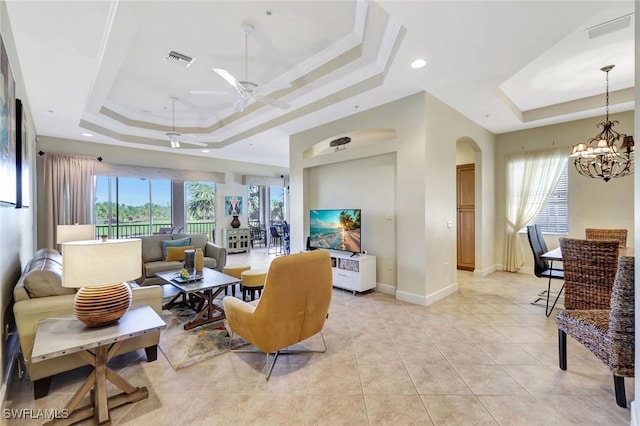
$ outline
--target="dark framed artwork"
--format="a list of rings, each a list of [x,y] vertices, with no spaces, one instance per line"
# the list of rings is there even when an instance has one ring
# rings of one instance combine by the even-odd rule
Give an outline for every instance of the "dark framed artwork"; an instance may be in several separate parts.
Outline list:
[[[16,147],[16,208],[27,208],[30,204],[30,166],[29,143],[24,108],[21,100],[16,98],[15,103],[15,113],[16,119],[15,123]]]
[[[0,205],[15,205],[17,201],[16,170],[16,146],[14,112],[14,93],[15,87],[6,49],[3,41],[0,35],[0,150],[0,190]]]

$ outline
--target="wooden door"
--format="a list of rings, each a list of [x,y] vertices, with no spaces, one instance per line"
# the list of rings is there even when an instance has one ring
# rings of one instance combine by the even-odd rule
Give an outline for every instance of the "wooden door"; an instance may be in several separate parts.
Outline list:
[[[475,268],[475,164],[457,165],[457,268],[460,269],[473,271]]]

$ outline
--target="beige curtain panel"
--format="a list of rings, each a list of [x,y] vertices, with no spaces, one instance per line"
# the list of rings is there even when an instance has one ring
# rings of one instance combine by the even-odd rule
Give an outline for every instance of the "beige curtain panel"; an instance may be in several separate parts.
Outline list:
[[[44,158],[43,173],[43,181],[45,189],[45,214],[47,223],[46,230],[46,248],[56,248],[56,231],[57,225],[84,224],[92,223],[94,196],[94,188],[93,177],[95,165],[98,161],[93,158],[47,153]]]
[[[559,149],[552,149],[514,153],[506,155],[506,203],[505,228],[504,267],[506,271],[515,272],[524,264],[524,255],[519,231],[535,220],[555,188],[561,174],[567,163],[568,154]]]

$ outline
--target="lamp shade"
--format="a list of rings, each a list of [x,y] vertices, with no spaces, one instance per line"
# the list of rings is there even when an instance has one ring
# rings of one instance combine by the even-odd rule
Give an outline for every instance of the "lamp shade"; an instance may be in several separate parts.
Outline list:
[[[82,225],[77,224],[73,225],[58,225],[56,229],[57,238],[56,240],[57,244],[61,244],[72,241],[91,240],[95,239],[95,226],[92,224],[84,224]]]
[[[62,244],[63,267],[62,286],[74,288],[102,286],[133,280],[140,277],[142,268],[141,267],[142,252],[140,239],[123,239],[119,240],[108,240],[104,242],[97,240],[69,242]]]

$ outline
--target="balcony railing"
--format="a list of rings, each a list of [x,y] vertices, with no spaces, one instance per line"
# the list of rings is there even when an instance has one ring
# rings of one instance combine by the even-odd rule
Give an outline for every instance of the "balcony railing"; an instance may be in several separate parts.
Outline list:
[[[149,235],[160,232],[160,228],[172,227],[172,223],[156,223],[152,224],[125,224],[95,225],[96,239],[102,235],[107,235],[111,238],[131,238],[145,235]],[[204,233],[213,238],[215,228],[216,224],[214,220],[207,222],[187,222],[185,229],[180,232],[193,233]]]

